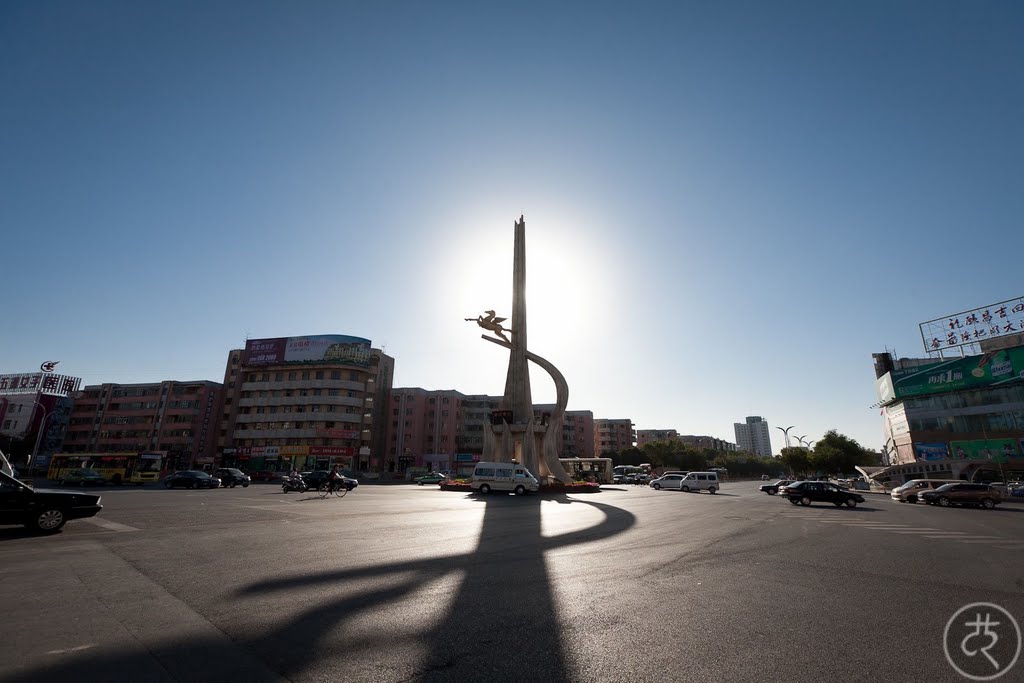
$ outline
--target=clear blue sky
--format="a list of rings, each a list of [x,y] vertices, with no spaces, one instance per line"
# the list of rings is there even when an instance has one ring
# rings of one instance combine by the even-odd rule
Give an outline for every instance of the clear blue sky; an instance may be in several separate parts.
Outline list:
[[[890,346],[903,355],[922,355],[917,322],[1024,293],[1020,255],[1024,246],[1024,7],[1018,2],[447,3],[443,2],[5,2],[0,5],[0,259],[4,282],[0,372],[29,371],[48,359],[90,383],[222,378],[227,352],[251,337],[336,333],[368,337],[396,358],[395,385],[501,394],[507,359],[463,319],[489,308],[510,311],[512,222],[523,211],[528,224],[530,348],[559,366],[570,383],[570,408],[634,420],[638,428],[671,428],[733,439],[732,423],[754,413],[813,438],[834,427],[876,449],[882,442],[870,354]],[[534,373],[534,401],[553,401],[551,383]]]

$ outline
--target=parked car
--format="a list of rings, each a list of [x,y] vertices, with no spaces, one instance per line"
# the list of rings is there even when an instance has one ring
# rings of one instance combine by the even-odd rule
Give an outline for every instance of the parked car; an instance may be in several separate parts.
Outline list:
[[[759,490],[768,494],[769,495],[776,495],[781,488],[793,482],[793,480],[788,480],[782,479],[773,483],[760,485]]]
[[[1001,502],[1001,495],[998,490],[987,484],[961,483],[946,484],[930,491],[924,491],[919,495],[919,499],[928,504],[946,507],[953,505],[978,506],[991,509]]]
[[[667,474],[655,479],[650,482],[650,487],[657,490],[662,488],[679,490],[685,475],[677,474]]]
[[[912,479],[891,491],[890,495],[893,500],[913,504],[918,502],[921,493],[935,489],[950,483],[958,483],[958,480],[940,479]]]
[[[60,484],[66,486],[74,485],[79,486],[96,485],[106,485],[108,482],[103,476],[94,470],[90,469],[75,469],[67,472],[60,480]]]
[[[95,516],[102,508],[100,495],[59,491],[38,491],[0,471],[0,525],[22,525],[42,533],[52,533],[61,529],[68,520]]]
[[[219,488],[221,485],[221,480],[205,472],[196,470],[187,470],[174,473],[166,477],[164,481],[164,486],[169,489],[179,487],[192,489],[199,488]]]
[[[312,489],[317,489],[321,484],[326,482],[329,474],[328,470],[319,470],[315,471],[304,472],[300,473],[307,486]],[[351,491],[359,485],[359,482],[354,478],[342,476],[342,480],[347,490]]]
[[[801,481],[788,484],[780,490],[780,495],[784,496],[789,499],[791,503],[809,506],[813,502],[824,502],[831,503],[838,507],[845,505],[852,508],[866,500],[860,495],[827,482],[809,481]]]
[[[214,476],[221,480],[221,484],[225,487],[233,487],[240,485],[244,487],[248,487],[251,481],[250,477],[237,468],[221,468],[214,471]]]
[[[446,480],[447,476],[441,473],[435,473],[431,473],[415,478],[413,481],[419,485],[434,484],[438,484]]]

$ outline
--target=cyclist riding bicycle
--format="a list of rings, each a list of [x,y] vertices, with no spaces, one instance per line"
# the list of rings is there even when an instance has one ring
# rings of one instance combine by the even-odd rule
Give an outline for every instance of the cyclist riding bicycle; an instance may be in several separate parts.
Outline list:
[[[327,476],[329,492],[333,492],[338,485],[340,485],[341,476],[338,470],[338,466],[334,465]]]

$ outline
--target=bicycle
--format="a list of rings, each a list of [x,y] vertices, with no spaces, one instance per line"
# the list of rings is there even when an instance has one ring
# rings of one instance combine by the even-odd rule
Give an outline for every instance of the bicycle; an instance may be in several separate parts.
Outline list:
[[[336,497],[344,497],[349,491],[342,481],[337,482],[332,492],[331,489],[331,482],[326,481],[319,486],[317,491],[319,496],[323,499],[327,497],[333,493]]]

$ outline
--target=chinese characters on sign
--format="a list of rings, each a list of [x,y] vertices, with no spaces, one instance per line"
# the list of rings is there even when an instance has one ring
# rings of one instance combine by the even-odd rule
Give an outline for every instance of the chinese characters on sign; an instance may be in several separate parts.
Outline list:
[[[1018,333],[1024,331],[1024,296],[1014,299],[929,321],[919,324],[925,351],[934,352],[980,342],[986,339],[990,339]]]
[[[80,388],[81,378],[37,372],[16,374],[0,375],[0,395],[10,395],[38,393],[56,396],[67,396]]]

